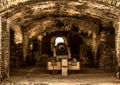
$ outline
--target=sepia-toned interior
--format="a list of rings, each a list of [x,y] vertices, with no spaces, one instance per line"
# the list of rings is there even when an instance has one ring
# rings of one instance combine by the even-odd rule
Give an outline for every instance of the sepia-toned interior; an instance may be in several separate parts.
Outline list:
[[[65,39],[67,39],[67,44],[69,45],[72,58],[76,58],[80,63],[80,70],[89,69],[93,68],[98,70],[101,69],[111,71],[113,72],[117,69],[115,68],[120,66],[120,51],[119,46],[120,40],[119,42],[120,33],[119,35],[120,23],[120,10],[119,6],[117,7],[103,3],[99,3],[85,0],[58,0],[50,1],[52,0],[38,1],[40,0],[35,1],[31,0],[33,1],[29,1],[21,3],[14,7],[11,7],[7,9],[0,13],[0,31],[1,29],[0,36],[0,48],[1,46],[0,53],[0,58],[1,62],[0,67],[0,72],[1,78],[0,76],[1,81],[9,77],[14,74],[14,70],[25,69],[23,68],[30,67],[35,67],[42,68],[38,71],[42,74],[47,73],[45,74],[49,74],[49,72],[47,72],[47,62],[53,55],[53,50],[52,50],[55,45],[55,40],[58,36],[58,38],[62,37],[64,42],[66,42]],[[44,71],[42,70],[41,70],[43,67]],[[77,72],[78,74],[82,72]],[[72,72],[73,74],[76,72]]]

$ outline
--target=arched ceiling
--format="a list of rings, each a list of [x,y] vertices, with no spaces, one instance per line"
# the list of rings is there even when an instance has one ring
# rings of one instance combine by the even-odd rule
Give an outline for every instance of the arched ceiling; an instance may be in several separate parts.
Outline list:
[[[44,1],[38,1],[34,3],[25,3],[21,4],[14,8],[8,9],[11,10],[3,15],[8,19],[9,23],[9,24],[11,28],[16,26],[16,25],[21,27],[21,30],[27,31],[28,29],[29,28],[34,28],[35,26],[37,27],[42,23],[37,24],[33,24],[39,21],[45,24],[46,23],[48,24],[48,23],[49,22],[44,22],[45,19],[43,18],[50,17],[56,18],[61,17],[67,17],[77,19],[72,22],[74,22],[79,19],[79,20],[83,20],[91,22],[98,25],[107,26],[112,26],[113,22],[120,16],[120,9],[116,7],[107,5],[94,2],[90,1],[79,0],[73,1],[75,0],[69,0],[63,1],[65,0],[55,1],[46,0]],[[41,32],[44,32],[51,29],[52,28],[47,29],[47,27],[44,29],[43,30],[44,26],[41,30]],[[49,24],[50,24],[54,24],[53,23],[55,19],[54,18],[52,22],[51,20]],[[31,31],[30,33],[34,32],[35,31]],[[29,27],[31,26],[33,26],[34,27]],[[36,33],[35,36],[37,33],[36,31]],[[17,29],[16,27],[15,29]],[[32,35],[31,33],[30,35]]]
[[[12,16],[12,22],[15,22],[16,24],[23,25],[28,25],[34,20],[43,18],[49,16],[57,17],[58,16],[63,16],[76,17],[81,19],[82,18],[87,19],[85,18],[90,18],[101,21],[100,23],[105,24],[103,25],[108,24],[109,24],[113,22],[113,21],[119,17],[120,13],[120,9],[115,7],[109,6],[107,6],[103,4],[94,3],[90,1],[81,1],[83,0],[75,1],[63,1],[65,0],[57,1],[49,1],[45,0],[47,1],[41,1],[36,3],[32,3],[22,4],[17,7],[11,12],[6,13],[5,17],[6,15],[8,18]]]
[[[96,33],[99,29],[99,24],[97,22],[95,23],[91,21],[91,22],[87,20],[82,20],[71,17],[55,17],[57,18],[52,17],[48,17],[37,21],[33,21],[35,22],[30,24],[32,25],[26,26],[28,27],[24,29],[26,29],[26,32],[29,37],[29,38],[33,38],[31,37],[41,34],[45,35],[43,34],[48,33],[49,33],[57,31],[68,31],[81,33],[82,32],[86,32],[87,34],[95,32],[93,33]]]

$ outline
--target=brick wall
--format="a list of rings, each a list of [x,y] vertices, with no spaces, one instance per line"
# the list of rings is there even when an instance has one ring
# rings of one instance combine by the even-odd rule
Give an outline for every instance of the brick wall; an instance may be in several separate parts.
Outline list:
[[[2,32],[0,33],[1,39],[0,38],[1,44],[0,42],[1,46],[0,49],[1,47],[0,54],[1,52],[0,58],[0,62],[1,60],[0,65],[0,69],[1,67],[0,72],[0,81],[1,81],[6,78],[8,77],[9,73],[9,29],[7,29],[7,21],[5,20],[8,20],[4,17],[2,17],[1,27],[0,31]]]
[[[115,51],[115,33],[111,33],[108,29],[107,31],[104,31],[104,36],[102,38],[100,43],[98,47],[98,51],[97,54],[98,52],[97,56],[99,60],[98,59],[99,63],[99,68],[102,69],[110,69],[115,70],[117,63],[117,61]]]

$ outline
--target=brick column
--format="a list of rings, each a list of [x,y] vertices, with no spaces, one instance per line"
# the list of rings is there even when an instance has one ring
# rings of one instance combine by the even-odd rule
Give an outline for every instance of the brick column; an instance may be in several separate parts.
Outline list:
[[[93,43],[93,47],[92,51],[93,51],[94,63],[95,65],[97,62],[96,58],[97,50],[97,37],[96,33],[93,33],[92,39],[93,41],[92,45]]]
[[[24,65],[26,63],[27,53],[28,48],[29,36],[28,38],[27,32],[23,32],[23,57]]]
[[[10,58],[9,51],[9,42],[10,44],[9,37],[10,37],[9,34],[9,29],[7,23],[7,19],[5,17],[1,16],[0,17],[0,79],[2,80],[8,77],[9,77],[9,56]]]
[[[39,57],[38,60],[39,58],[38,62],[38,66],[40,64],[40,60],[42,57],[42,42],[43,36],[41,35],[38,36],[39,44],[40,44],[39,47]]]
[[[1,41],[2,37],[2,31],[1,33],[2,29],[2,17],[0,15],[0,83],[2,80],[2,71],[1,67],[2,63],[2,48],[1,43],[2,45],[2,39]]]
[[[114,26],[115,28],[115,35],[116,33],[115,40],[116,52],[117,61],[118,63],[118,67],[120,67],[120,18],[115,22]]]
[[[39,35],[38,38],[40,45],[39,49],[40,48],[39,50],[40,54],[40,58],[42,55],[42,42],[43,36],[41,35]]]

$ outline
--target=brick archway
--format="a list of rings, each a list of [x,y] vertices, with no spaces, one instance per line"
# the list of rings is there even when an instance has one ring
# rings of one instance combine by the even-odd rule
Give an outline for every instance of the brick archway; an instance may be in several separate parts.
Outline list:
[[[35,21],[36,19],[40,19],[39,20],[46,17],[74,17],[78,19],[82,19],[89,18],[89,21],[97,22],[101,24],[103,26],[109,25],[113,24],[115,20],[119,17],[120,13],[120,9],[112,6],[107,6],[103,4],[95,3],[94,3],[90,1],[40,1],[42,2],[32,3],[26,3],[18,5],[19,6],[15,8],[11,8],[1,13],[1,26],[0,28],[1,32],[0,34],[2,35],[0,39],[2,49],[0,49],[0,53],[1,64],[0,68],[1,72],[0,77],[1,80],[7,78],[9,75],[9,63],[6,62],[9,62],[9,26],[17,25],[21,27],[22,30],[22,27],[25,27],[29,25]]]

